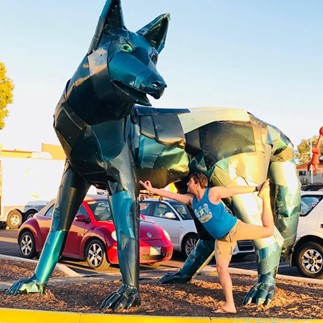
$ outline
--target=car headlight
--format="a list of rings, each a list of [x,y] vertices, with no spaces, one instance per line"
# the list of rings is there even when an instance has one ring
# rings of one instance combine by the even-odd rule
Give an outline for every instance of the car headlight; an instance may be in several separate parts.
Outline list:
[[[171,241],[171,239],[167,231],[163,229],[164,234],[169,241]]]
[[[116,241],[117,241],[117,238],[116,231],[114,231],[111,233],[111,237]]]

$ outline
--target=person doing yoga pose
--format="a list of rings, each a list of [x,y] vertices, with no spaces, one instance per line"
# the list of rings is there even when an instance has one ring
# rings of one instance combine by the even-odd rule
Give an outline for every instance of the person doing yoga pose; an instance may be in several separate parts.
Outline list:
[[[220,283],[224,292],[225,300],[224,305],[214,312],[221,313],[236,313],[236,309],[233,296],[232,285],[232,281],[229,272],[229,266],[236,241],[248,239],[254,240],[271,236],[274,232],[274,223],[270,200],[270,193],[269,178],[263,184],[256,187],[252,186],[238,186],[230,187],[218,186],[208,187],[208,179],[203,173],[195,173],[191,175],[187,184],[187,194],[180,194],[152,187],[150,181],[138,181],[144,188],[154,194],[164,197],[173,199],[192,207],[197,218],[208,232],[215,240],[215,250],[216,266]],[[262,199],[262,226],[243,222],[232,215],[226,210],[221,199],[227,198],[237,194],[253,193],[258,191],[258,197]]]

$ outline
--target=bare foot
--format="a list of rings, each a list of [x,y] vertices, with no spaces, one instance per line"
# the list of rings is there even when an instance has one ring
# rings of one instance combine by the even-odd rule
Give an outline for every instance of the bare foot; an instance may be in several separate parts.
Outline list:
[[[226,304],[225,304],[221,306],[216,310],[212,311],[213,313],[222,314],[235,314],[237,312],[235,306],[233,305],[234,306],[229,306]]]
[[[269,179],[266,179],[266,180],[263,184],[258,194],[259,197],[263,199],[268,197],[269,199],[270,195],[270,188]]]

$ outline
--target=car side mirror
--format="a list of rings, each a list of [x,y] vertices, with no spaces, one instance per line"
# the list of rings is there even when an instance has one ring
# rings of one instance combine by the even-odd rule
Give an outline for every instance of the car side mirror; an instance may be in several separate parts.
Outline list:
[[[75,221],[88,223],[90,222],[90,218],[89,220],[88,216],[80,214],[78,214],[77,216],[76,214]]]
[[[168,219],[176,219],[176,217],[174,213],[172,212],[169,212],[165,213],[164,217]]]

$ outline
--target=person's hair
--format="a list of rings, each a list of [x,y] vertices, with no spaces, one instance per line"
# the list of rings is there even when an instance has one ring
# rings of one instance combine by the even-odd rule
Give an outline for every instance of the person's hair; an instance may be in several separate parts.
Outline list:
[[[193,179],[195,183],[199,183],[201,187],[201,188],[205,188],[208,187],[208,180],[206,176],[204,174],[200,173],[194,173],[190,175],[190,178],[194,178]]]

